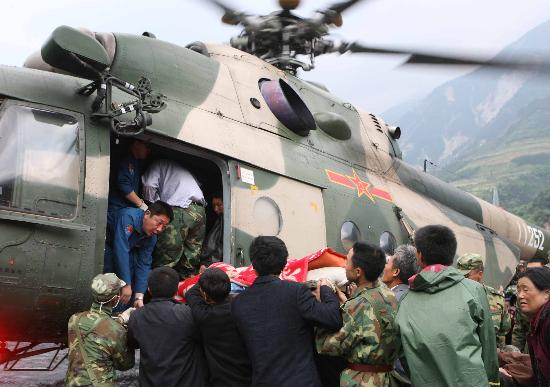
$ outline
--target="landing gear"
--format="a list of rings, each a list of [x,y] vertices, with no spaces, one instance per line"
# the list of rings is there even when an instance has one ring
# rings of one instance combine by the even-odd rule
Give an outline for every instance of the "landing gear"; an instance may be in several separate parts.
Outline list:
[[[64,361],[68,353],[60,354],[61,351],[66,348],[66,344],[58,344],[51,347],[51,344],[33,343],[27,343],[17,342],[11,351],[7,346],[6,342],[0,342],[0,364],[4,364],[4,370],[9,371],[53,371]],[[44,354],[49,352],[53,352],[51,359],[46,367],[27,367],[21,368],[17,367],[20,360],[27,358]]]
[[[8,361],[13,356],[12,353],[7,347],[5,342],[0,342],[0,364],[1,364]]]

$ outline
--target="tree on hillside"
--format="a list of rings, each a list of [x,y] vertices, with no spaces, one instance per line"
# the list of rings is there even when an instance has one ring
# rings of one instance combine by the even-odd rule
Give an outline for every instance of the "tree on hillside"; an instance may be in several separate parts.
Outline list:
[[[546,227],[550,222],[550,188],[542,191],[530,202],[517,208],[516,212],[518,215],[531,222],[542,227]]]

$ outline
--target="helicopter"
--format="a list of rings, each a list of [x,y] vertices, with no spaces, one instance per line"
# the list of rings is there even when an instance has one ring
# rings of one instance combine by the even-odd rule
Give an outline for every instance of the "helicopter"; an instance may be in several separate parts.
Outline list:
[[[447,65],[481,65],[528,70],[541,67],[539,62],[482,60],[367,46],[356,42],[333,42],[329,29],[342,23],[342,14],[360,1],[354,0],[339,2],[307,18],[292,13],[300,2],[280,0],[281,10],[261,17],[240,12],[217,0],[209,1],[223,11],[222,21],[244,28],[228,45],[192,42],[185,48],[158,39],[150,32],[141,35],[98,33],[62,26],[55,29],[38,54],[30,57],[23,67],[0,66],[0,240],[0,342],[30,343],[10,349],[0,346],[0,363],[64,348],[68,317],[90,305],[89,283],[96,274],[102,272],[110,169],[123,154],[129,138],[148,141],[155,156],[177,161],[192,170],[201,182],[207,196],[221,190],[225,204],[223,247],[224,261],[238,267],[249,264],[248,245],[258,235],[277,235],[286,242],[291,257],[302,257],[327,246],[344,253],[359,239],[378,244],[390,256],[397,245],[410,242],[415,229],[428,224],[443,224],[454,230],[458,241],[458,254],[478,251],[485,259],[485,280],[490,286],[505,283],[512,277],[518,260],[547,255],[550,248],[550,233],[498,207],[468,194],[404,162],[398,141],[402,129],[387,124],[380,116],[363,111],[331,94],[323,85],[299,79],[298,72],[313,70],[317,56],[335,52],[405,54],[408,62]],[[34,349],[39,343],[52,343],[51,347]]]

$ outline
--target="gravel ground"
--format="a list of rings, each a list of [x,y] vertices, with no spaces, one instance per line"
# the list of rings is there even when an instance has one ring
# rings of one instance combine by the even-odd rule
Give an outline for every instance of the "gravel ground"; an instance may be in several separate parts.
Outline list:
[[[6,371],[4,365],[0,365],[0,386],[14,386],[37,387],[60,387],[64,386],[64,379],[68,364],[66,358],[55,371]],[[119,386],[130,387],[138,387],[138,377],[139,351],[136,355],[136,364],[133,369],[125,372],[117,372]],[[33,368],[47,367],[53,355],[53,352],[21,360],[17,365],[18,368]],[[66,354],[67,350],[63,350],[58,356],[59,359]],[[8,344],[9,349],[14,346]],[[35,349],[42,348],[40,346]]]

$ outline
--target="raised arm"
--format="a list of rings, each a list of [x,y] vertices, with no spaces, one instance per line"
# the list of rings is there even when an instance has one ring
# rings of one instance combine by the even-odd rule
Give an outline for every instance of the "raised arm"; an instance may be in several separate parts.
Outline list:
[[[157,240],[157,236],[150,236],[146,241],[142,247],[138,250],[136,254],[135,269],[135,278],[134,291],[143,295],[147,289],[147,284],[149,272],[151,271],[152,261],[152,254]]]
[[[188,290],[185,294],[185,296],[187,303],[190,307],[195,321],[200,324],[203,321],[207,320],[211,307],[205,301],[201,295],[199,286],[200,285],[196,284]]]
[[[317,300],[306,286],[300,286],[297,297],[298,297],[298,306],[301,314],[305,319],[310,321],[317,325],[333,331],[339,330],[342,325],[342,318],[340,312],[339,302],[337,297],[328,286],[321,286],[320,289],[321,302],[317,301]]]
[[[134,174],[138,173],[137,166],[133,165],[133,162],[128,159],[123,159],[119,166],[117,178],[117,187],[127,200],[128,200],[138,208],[147,209],[142,207],[144,204],[142,199],[138,196],[138,192],[135,192],[134,181]]]

